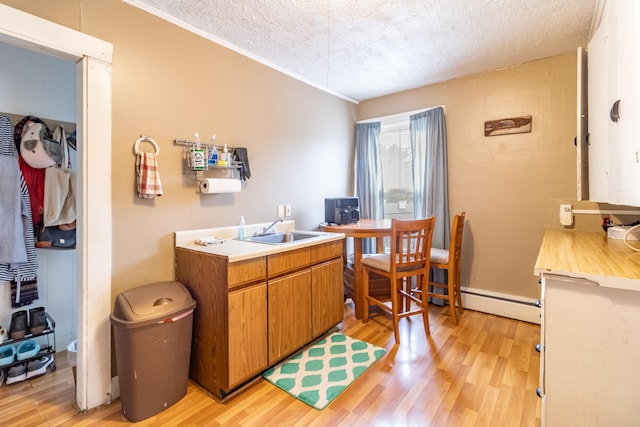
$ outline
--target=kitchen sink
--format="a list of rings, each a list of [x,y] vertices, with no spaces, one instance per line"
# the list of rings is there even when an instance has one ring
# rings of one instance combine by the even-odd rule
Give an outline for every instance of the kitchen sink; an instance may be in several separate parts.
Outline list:
[[[312,234],[297,232],[279,232],[277,233],[273,233],[262,235],[247,237],[241,240],[259,243],[272,244],[282,244],[296,242],[302,240],[313,238],[322,236],[318,234]]]

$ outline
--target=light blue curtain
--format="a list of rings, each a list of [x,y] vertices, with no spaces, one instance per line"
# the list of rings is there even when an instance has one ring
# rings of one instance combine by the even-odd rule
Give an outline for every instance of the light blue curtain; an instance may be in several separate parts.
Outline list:
[[[438,248],[448,249],[450,238],[450,224],[448,194],[448,175],[447,142],[444,108],[438,107],[410,116],[410,133],[412,150],[414,190],[414,218],[425,218],[435,215],[436,219],[433,233],[432,246]],[[431,274],[431,279],[441,283],[446,283],[446,271],[432,269]],[[434,303],[441,305],[445,302],[440,299],[432,299]]]
[[[436,222],[433,237],[433,247],[448,249],[450,236],[450,226],[448,192],[448,170],[446,129],[444,111],[443,107],[438,107],[410,116],[410,132],[412,151],[414,191],[414,218],[425,218],[436,215]]]
[[[382,171],[382,165],[379,142],[380,138],[381,122],[357,123],[356,125],[355,158],[355,195],[359,198],[361,218],[380,219],[384,217],[384,193]],[[366,239],[363,244],[363,253],[371,253],[375,252],[371,239]]]

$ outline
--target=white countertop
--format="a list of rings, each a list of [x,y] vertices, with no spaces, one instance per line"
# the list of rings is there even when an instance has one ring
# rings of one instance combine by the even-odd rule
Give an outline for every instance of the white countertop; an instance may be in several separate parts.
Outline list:
[[[283,244],[269,244],[238,240],[239,226],[222,227],[183,231],[175,231],[174,236],[175,247],[187,249],[228,258],[229,263],[306,247],[328,242],[345,239],[345,235],[341,233],[335,233],[295,230],[295,221],[284,221],[275,225],[274,230],[278,232],[288,232],[297,231],[318,236],[306,239]],[[245,235],[249,236],[269,225],[269,223],[251,224],[245,226]],[[200,238],[216,238],[220,243],[203,246],[195,243]]]

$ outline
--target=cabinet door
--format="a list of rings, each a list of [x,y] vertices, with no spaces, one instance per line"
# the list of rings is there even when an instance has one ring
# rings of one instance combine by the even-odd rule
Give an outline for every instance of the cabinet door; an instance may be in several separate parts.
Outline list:
[[[550,426],[625,426],[638,425],[640,410],[636,391],[640,389],[640,371],[636,368],[640,357],[640,336],[637,332],[637,326],[640,322],[640,292],[609,288],[604,281],[613,279],[603,277],[603,283],[599,284],[586,279],[549,275],[545,275],[544,286],[544,377],[544,397],[543,424]]]
[[[269,365],[289,355],[309,342],[311,338],[311,270],[306,269],[299,272],[268,281],[268,311],[269,327],[268,331],[269,341]]]
[[[318,265],[312,267],[312,281],[311,290],[312,312],[312,333],[314,338],[322,334],[332,327],[342,321],[344,312],[343,271],[342,259],[340,258]]]
[[[589,44],[588,64],[589,156],[589,199],[594,201],[636,206],[640,205],[640,139],[636,134],[637,119],[640,115],[640,85],[637,78],[640,72],[640,47],[637,42],[640,37],[640,28],[637,24],[640,19],[640,2],[606,2],[603,12],[600,25]]]
[[[640,3],[636,1],[622,2],[610,2],[610,31],[611,59],[609,109],[618,101],[619,119],[615,122],[610,120],[611,155],[615,162],[611,164],[610,174],[611,190],[611,203],[640,206],[640,139],[637,134],[636,129],[640,115],[640,84],[637,79],[640,74],[640,47],[637,43],[640,39]]]
[[[255,286],[228,293],[228,389],[232,388],[249,379],[265,369],[268,363],[267,356],[267,289],[266,284]]]
[[[608,128],[610,121],[609,116],[610,106],[608,97],[609,87],[609,65],[610,61],[609,54],[610,49],[609,24],[605,15],[600,26],[589,43],[588,48],[588,78],[589,150],[588,154],[589,164],[589,200],[600,202],[609,202],[609,137]]]

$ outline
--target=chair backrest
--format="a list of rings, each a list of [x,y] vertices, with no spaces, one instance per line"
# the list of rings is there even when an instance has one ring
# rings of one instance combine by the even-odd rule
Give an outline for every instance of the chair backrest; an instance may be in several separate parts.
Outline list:
[[[456,266],[460,266],[462,243],[463,231],[465,220],[466,212],[463,211],[462,213],[455,215],[453,221],[449,252],[449,264],[450,268]]]
[[[430,259],[430,252],[435,221],[435,216],[429,218],[413,220],[404,220],[392,219],[391,230],[391,268],[397,271],[421,268],[425,268],[429,265]]]

